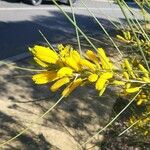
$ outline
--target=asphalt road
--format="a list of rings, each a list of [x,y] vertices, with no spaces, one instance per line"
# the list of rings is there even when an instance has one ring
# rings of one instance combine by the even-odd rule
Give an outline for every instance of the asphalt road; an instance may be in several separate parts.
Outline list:
[[[63,43],[69,43],[74,40],[75,31],[72,25],[54,4],[47,2],[39,6],[33,6],[22,3],[16,3],[11,0],[10,1],[6,0],[1,0],[0,3],[0,60],[8,58],[19,58],[28,54],[28,47],[37,44],[41,44],[46,43],[38,31],[41,30],[47,38],[52,44]],[[107,16],[117,23],[123,20],[124,18],[120,10],[117,5],[111,2],[107,2],[106,0],[84,0],[86,4],[89,8],[97,17],[101,21],[105,27],[109,29],[110,24],[106,16]],[[74,11],[75,11],[78,24],[83,31],[88,34],[96,34],[102,32],[88,12],[83,6],[79,0],[74,6]],[[59,5],[70,15],[71,15],[71,11],[69,6],[63,5]],[[131,5],[135,11],[139,11],[132,3]]]

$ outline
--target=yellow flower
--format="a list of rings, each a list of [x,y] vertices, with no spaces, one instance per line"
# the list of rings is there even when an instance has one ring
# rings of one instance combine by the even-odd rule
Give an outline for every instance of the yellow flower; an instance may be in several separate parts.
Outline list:
[[[87,58],[91,61],[95,63],[99,70],[100,68],[101,70],[101,67],[99,63],[99,61],[96,55],[93,51],[89,50],[87,50],[86,53]]]
[[[29,48],[29,50],[33,53],[35,57],[38,57],[36,58],[43,62],[52,64],[56,64],[56,62],[57,62],[59,58],[56,52],[55,52],[48,47],[46,47],[35,45],[37,46],[32,47],[34,48]]]
[[[91,82],[96,82],[98,78],[98,75],[96,74],[91,74],[90,76],[89,74],[88,80]]]
[[[61,45],[57,48],[59,49],[59,52],[62,58],[63,57],[69,56],[70,46],[68,45],[64,47],[65,46]]]
[[[75,50],[71,50],[70,53],[70,57],[71,57],[78,63],[80,63],[80,58],[81,60],[80,54]]]
[[[128,59],[125,59],[124,61],[125,67],[126,67],[128,72],[132,77],[132,78],[136,78],[133,72],[132,67],[129,63]]]
[[[95,86],[97,90],[102,90],[103,89],[105,85],[109,78],[110,80],[113,76],[114,75],[110,72],[105,72],[104,74],[103,72],[97,81]]]
[[[141,64],[139,64],[139,67],[141,71],[142,71],[145,76],[145,77],[149,78],[149,73],[147,69],[145,69],[145,67]]]
[[[123,32],[123,34],[125,38],[125,39],[130,41],[131,39],[131,35],[129,31],[125,31],[127,32]]]
[[[43,67],[46,68],[50,66],[48,64],[43,62],[39,59],[36,57],[34,57],[34,59],[37,63],[38,64]]]
[[[37,84],[45,84],[49,82],[51,82],[57,79],[57,73],[54,71],[48,71],[44,72],[37,74],[32,77],[33,81]]]
[[[70,84],[70,85],[66,87],[62,93],[63,96],[66,97],[74,90],[79,86],[81,85],[83,80],[80,78],[77,79]]]
[[[97,61],[98,63],[98,59],[96,55],[93,51],[89,50],[87,50],[86,53],[87,56],[90,61]]]
[[[119,35],[115,36],[120,40],[127,43],[129,43],[131,42],[127,40],[123,37]]]
[[[62,86],[65,84],[69,83],[70,79],[67,77],[63,77],[65,78],[62,78],[57,81],[52,85],[50,89],[51,89],[51,91],[55,92],[56,91]]]
[[[98,55],[100,59],[102,64],[102,68],[108,70],[112,70],[113,66],[110,62],[109,58],[107,57],[103,49],[102,48],[98,48]]]
[[[130,88],[126,89],[126,92],[129,93],[134,93],[139,91],[141,87],[133,87],[135,88]]]
[[[67,57],[66,56],[65,60],[64,64],[65,63],[75,70],[78,71],[80,70],[80,65],[71,57]]]
[[[58,46],[57,47],[59,51],[62,51],[64,48],[63,44],[58,44]]]
[[[57,76],[61,78],[61,77],[68,76],[72,76],[73,72],[73,71],[74,70],[69,67],[62,67],[59,71],[58,69]]]
[[[80,65],[81,64],[83,68],[88,69],[90,69],[94,71],[96,70],[96,68],[95,64],[94,64],[89,61],[85,59],[81,59],[80,61]]]

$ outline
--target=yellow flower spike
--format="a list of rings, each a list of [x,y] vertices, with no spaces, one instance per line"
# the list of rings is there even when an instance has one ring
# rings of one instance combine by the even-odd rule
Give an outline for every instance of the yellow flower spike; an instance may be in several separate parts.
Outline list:
[[[44,62],[52,64],[50,63],[55,64],[57,63],[55,62],[57,62],[59,58],[56,52],[55,52],[48,47],[40,46],[37,45],[32,48],[29,48],[29,49],[34,55],[36,57],[40,60]]]
[[[49,65],[43,62],[39,59],[36,57],[34,57],[34,59],[39,66],[40,64],[40,66],[45,68],[49,67]]]
[[[102,90],[103,89],[105,85],[109,78],[110,80],[113,76],[113,74],[108,72],[104,72],[106,73],[102,73],[102,74],[97,81],[95,86],[97,90]]]
[[[141,87],[133,87],[135,88],[130,88],[126,89],[126,92],[129,93],[134,93],[139,91]]]
[[[131,42],[127,40],[123,37],[119,35],[115,36],[120,40],[126,43],[127,43]]]
[[[94,64],[89,61],[85,59],[81,59],[80,62],[80,63],[82,67],[82,68],[86,68],[90,69],[94,71],[96,70],[96,68],[95,64]]]
[[[62,67],[59,71],[58,69],[57,76],[60,78],[66,76],[72,76],[73,74],[73,69],[72,69],[69,67]]]
[[[145,76],[145,77],[149,78],[149,73],[147,69],[145,69],[145,67],[141,64],[139,64],[139,68],[143,73]]]
[[[66,84],[70,82],[70,79],[67,77],[63,77],[65,78],[62,78],[57,81],[52,85],[50,89],[51,89],[52,92],[55,92],[56,91],[61,87]]]
[[[103,49],[102,48],[98,48],[98,57],[100,58],[102,65],[103,70],[104,69],[111,70],[113,67],[113,65],[111,64],[109,59],[106,55]]]
[[[124,86],[126,83],[122,81],[115,80],[114,79],[113,84],[119,86]]]
[[[96,64],[97,68],[100,69],[101,69],[101,67],[99,63],[99,61],[96,55],[93,51],[89,50],[87,50],[86,53],[87,59],[88,59]]]
[[[47,72],[43,72],[35,75],[34,74],[32,78],[35,83],[38,84],[45,84],[53,81],[59,78],[57,78],[57,73],[54,71],[45,71]]]
[[[98,78],[98,75],[96,74],[91,74],[90,76],[89,74],[88,80],[91,82],[96,82]]]
[[[83,80],[80,78],[77,79],[70,84],[70,85],[66,87],[62,93],[62,96],[66,97],[74,90],[79,86],[82,84]]]
[[[126,67],[128,72],[132,77],[132,78],[136,78],[132,69],[132,67],[129,63],[128,59],[125,59],[124,61],[125,67]]]

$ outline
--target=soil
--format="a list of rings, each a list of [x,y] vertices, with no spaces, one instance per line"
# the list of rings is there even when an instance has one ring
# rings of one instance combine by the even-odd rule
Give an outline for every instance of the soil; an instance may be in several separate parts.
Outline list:
[[[4,65],[0,67],[0,144],[7,140],[13,137],[21,131],[27,127],[33,122],[31,128],[16,139],[5,145],[0,148],[0,149],[5,150],[79,150],[81,145],[90,137],[106,124],[110,119],[112,113],[112,109],[117,97],[111,89],[107,89],[106,93],[101,97],[98,96],[98,92],[94,90],[94,86],[80,87],[67,98],[64,98],[54,110],[49,113],[43,118],[36,120],[45,112],[59,99],[61,90],[55,93],[51,93],[49,89],[50,85],[35,85],[32,80],[32,75],[37,72],[21,70],[14,67],[9,67]],[[101,134],[96,137],[92,141],[85,145],[84,144],[84,149],[96,150],[100,150],[100,144],[104,138],[103,134]],[[28,58],[17,62],[13,65],[21,66],[27,68],[39,68],[32,62],[32,58]]]

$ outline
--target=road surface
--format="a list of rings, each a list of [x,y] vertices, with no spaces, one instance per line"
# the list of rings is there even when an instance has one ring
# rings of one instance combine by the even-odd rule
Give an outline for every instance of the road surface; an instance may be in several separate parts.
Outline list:
[[[0,60],[11,58],[15,58],[24,57],[28,52],[28,47],[37,44],[42,44],[45,42],[41,35],[40,35],[38,31],[41,30],[47,38],[52,44],[61,43],[61,42],[66,43],[74,40],[75,35],[75,31],[73,27],[70,22],[69,22],[55,5],[49,2],[47,2],[41,5],[36,7],[22,3],[16,3],[11,0],[1,0],[0,3]],[[107,16],[117,23],[120,20],[124,19],[124,18],[118,6],[112,2],[107,2],[107,0],[84,0],[85,3],[89,8],[97,17],[103,24],[107,29],[110,24],[106,17]],[[79,0],[74,6],[74,11],[75,11],[78,24],[83,31],[87,33],[93,34],[93,35],[97,33],[102,32],[88,12]],[[71,16],[71,12],[70,7],[65,5],[60,6]],[[132,3],[134,11],[139,10]]]

